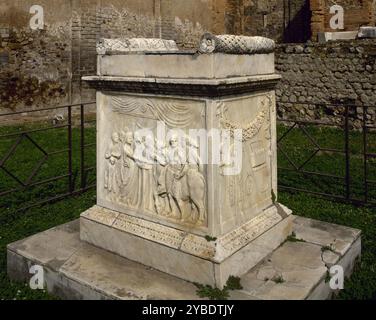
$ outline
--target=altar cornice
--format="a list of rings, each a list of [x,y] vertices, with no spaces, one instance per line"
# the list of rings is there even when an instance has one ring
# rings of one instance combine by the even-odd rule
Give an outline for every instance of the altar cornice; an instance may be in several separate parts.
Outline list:
[[[236,94],[243,94],[260,90],[273,90],[278,82],[282,77],[277,74],[272,74],[268,75],[263,75],[225,78],[221,79],[189,79],[167,78],[156,78],[152,77],[148,78],[134,77],[104,76],[86,76],[81,79],[89,84],[89,85],[97,90],[105,91],[120,90],[130,93],[142,93],[166,95],[180,95],[196,97],[207,97],[211,98],[216,97],[230,96]]]

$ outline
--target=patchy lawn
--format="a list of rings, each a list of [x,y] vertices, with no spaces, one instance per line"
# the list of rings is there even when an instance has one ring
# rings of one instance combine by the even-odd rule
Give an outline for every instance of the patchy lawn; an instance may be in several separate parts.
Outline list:
[[[43,231],[79,218],[81,213],[95,204],[96,200],[95,190],[86,193],[78,197],[74,197],[38,208],[31,209],[25,212],[21,212],[16,214],[8,214],[5,212],[0,213],[0,299],[4,299],[11,300],[15,299],[19,300],[32,299],[54,299],[43,291],[34,291],[29,289],[28,285],[13,283],[9,280],[6,274],[6,248],[7,244],[17,241]]]

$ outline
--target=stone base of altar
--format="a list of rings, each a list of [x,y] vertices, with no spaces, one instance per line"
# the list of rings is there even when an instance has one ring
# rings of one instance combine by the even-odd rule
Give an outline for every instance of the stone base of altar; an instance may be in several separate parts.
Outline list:
[[[80,222],[80,230],[81,240],[126,258],[188,281],[224,288],[230,276],[242,276],[282,244],[292,231],[292,218],[291,211],[281,205],[277,204],[270,207],[256,217],[235,230],[216,239],[206,237],[183,231],[132,216],[96,206],[82,214]]]
[[[80,240],[79,220],[72,222],[35,235],[29,238],[10,244],[7,249],[8,275],[14,281],[28,283],[33,275],[29,273],[32,266],[41,266],[44,271],[43,275],[45,288],[50,293],[63,299],[88,300],[198,300],[197,287],[191,283],[124,258],[86,243]],[[319,300],[330,299],[334,293],[327,280],[327,274],[330,267],[336,265],[343,267],[345,277],[351,277],[356,260],[361,256],[361,234],[359,230],[303,218],[294,217],[293,230],[300,241],[287,241],[262,262],[241,277],[242,290],[230,292],[229,300],[293,300],[310,299]],[[332,244],[332,250],[323,252],[322,248]]]

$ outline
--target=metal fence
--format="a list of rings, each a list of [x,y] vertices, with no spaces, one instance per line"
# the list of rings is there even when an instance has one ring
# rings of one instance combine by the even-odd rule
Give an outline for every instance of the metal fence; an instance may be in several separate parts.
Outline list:
[[[96,138],[95,103],[89,103],[41,109],[23,112],[14,112],[0,115],[0,212],[16,212],[82,193],[96,186]],[[306,104],[299,105],[301,117],[297,116],[296,110],[289,113],[287,109],[295,110],[290,106],[281,113],[283,106],[279,106],[280,114],[278,129],[279,173],[279,189],[293,192],[302,192],[326,197],[332,200],[344,201],[362,205],[376,205],[376,126],[375,121],[376,107],[347,105],[320,105]],[[26,120],[24,125],[20,125],[20,120]]]
[[[95,127],[87,142],[87,136],[91,132],[85,129],[95,126],[95,102],[82,104],[70,105],[20,112],[15,112],[0,114],[0,211],[16,212],[82,193],[95,186],[95,156],[86,157],[88,151],[95,155]],[[20,121],[25,121],[25,124],[20,124]]]
[[[278,143],[279,161],[279,186],[281,190],[297,191],[361,205],[376,205],[376,106],[363,106],[347,104],[300,104],[298,105],[279,106],[280,120]]]

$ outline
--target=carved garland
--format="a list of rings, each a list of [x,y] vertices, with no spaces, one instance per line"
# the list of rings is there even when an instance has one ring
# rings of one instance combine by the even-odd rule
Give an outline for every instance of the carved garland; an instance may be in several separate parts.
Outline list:
[[[225,114],[227,110],[223,102],[219,107],[220,111],[218,112],[219,120],[221,124],[222,128],[226,129],[231,131],[231,135],[234,139],[234,130],[242,130],[242,142],[248,141],[255,137],[259,133],[265,122],[270,116],[270,111],[273,105],[271,96],[267,96],[268,104],[265,100],[261,102],[262,106],[261,110],[254,120],[253,120],[244,126],[241,123],[234,121],[228,119]]]

